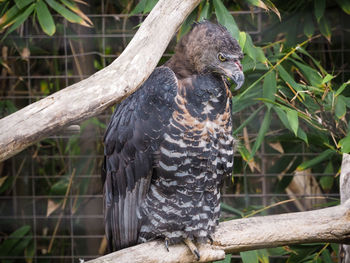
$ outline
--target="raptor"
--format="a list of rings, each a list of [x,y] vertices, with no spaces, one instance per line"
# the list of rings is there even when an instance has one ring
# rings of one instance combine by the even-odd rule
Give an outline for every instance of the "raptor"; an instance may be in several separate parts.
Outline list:
[[[114,112],[104,137],[105,153],[102,175],[103,180],[105,229],[110,250],[114,251],[140,243],[159,238],[164,239],[166,246],[184,241],[199,260],[200,256],[195,244],[209,241],[219,221],[220,211],[220,189],[224,176],[231,175],[233,167],[233,155],[236,142],[232,135],[231,94],[227,79],[234,80],[237,90],[243,84],[244,78],[240,61],[243,55],[238,43],[223,26],[206,21],[195,24],[192,28],[177,44],[174,55],[162,66],[157,68],[137,91],[122,102]]]

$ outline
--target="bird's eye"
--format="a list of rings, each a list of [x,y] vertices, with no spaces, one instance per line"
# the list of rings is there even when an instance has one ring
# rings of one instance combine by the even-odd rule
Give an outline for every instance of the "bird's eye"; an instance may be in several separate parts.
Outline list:
[[[220,52],[218,55],[218,59],[222,62],[225,62],[227,60]]]

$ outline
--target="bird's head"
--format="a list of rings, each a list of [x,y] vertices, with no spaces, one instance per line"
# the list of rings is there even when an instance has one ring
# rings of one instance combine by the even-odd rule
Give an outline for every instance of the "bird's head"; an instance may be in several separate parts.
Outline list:
[[[243,54],[237,40],[233,38],[226,28],[220,25],[214,24],[208,21],[204,21],[194,25],[190,32],[182,39],[178,46],[189,57],[190,62],[197,72],[201,74],[208,73],[214,73],[233,80],[237,85],[235,89],[239,89],[243,84],[244,80],[244,75],[242,70],[241,61]]]

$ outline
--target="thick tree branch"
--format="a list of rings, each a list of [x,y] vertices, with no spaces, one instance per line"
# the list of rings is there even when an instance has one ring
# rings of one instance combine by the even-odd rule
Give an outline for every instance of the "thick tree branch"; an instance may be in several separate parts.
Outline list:
[[[56,132],[63,127],[83,120],[101,113],[105,109],[126,97],[136,90],[140,85],[151,73],[156,66],[172,37],[186,17],[201,0],[160,0],[144,22],[132,40],[124,51],[112,64],[88,78],[28,106],[0,120],[0,161],[10,157],[36,142]]]
[[[213,246],[206,244],[199,247],[201,258],[201,262],[205,262],[222,259],[227,253],[286,245],[306,243],[321,242],[350,243],[350,200],[349,200],[341,205],[323,209],[311,211],[242,219],[229,221],[221,223],[213,236],[214,242]],[[167,252],[162,241],[155,241],[128,248],[115,252],[88,262],[95,263],[109,262],[113,263],[136,262],[144,263],[153,262],[195,262],[195,258],[185,246],[181,244],[169,247],[170,252]]]
[[[341,203],[345,203],[346,201],[350,201],[350,155],[348,154],[343,154],[343,158],[342,162],[340,180],[340,191]],[[342,244],[341,246],[340,244],[339,261],[341,263],[349,263],[350,261],[350,245],[348,245]]]

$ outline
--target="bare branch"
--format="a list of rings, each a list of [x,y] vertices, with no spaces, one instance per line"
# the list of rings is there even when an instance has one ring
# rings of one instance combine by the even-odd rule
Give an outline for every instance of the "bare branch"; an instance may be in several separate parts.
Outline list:
[[[201,0],[160,0],[146,19],[132,40],[124,51],[112,64],[96,73],[90,77],[49,96],[18,111],[0,120],[0,161],[9,158],[32,144],[54,133],[66,126],[73,124],[98,114],[110,106],[120,101],[135,91],[148,77],[156,66],[171,39],[183,21]]]
[[[213,246],[206,244],[199,247],[201,258],[201,262],[224,259],[224,253],[238,252],[241,251],[295,244],[319,242],[326,242],[345,243],[350,241],[350,199],[344,204],[334,207],[311,211],[285,214],[241,219],[224,222],[220,224],[213,237],[214,241]],[[195,262],[195,258],[185,246],[181,244],[169,247],[170,252],[167,252],[162,241],[153,241],[118,251],[91,261],[88,263],[112,262],[118,263],[129,262],[138,262],[142,263],[155,262]]]
[[[343,158],[342,162],[340,180],[340,191],[341,203],[345,203],[346,201],[350,201],[350,155],[348,154],[343,154]],[[342,263],[346,263],[350,262],[350,245],[341,244],[340,246],[339,255],[339,262]]]

